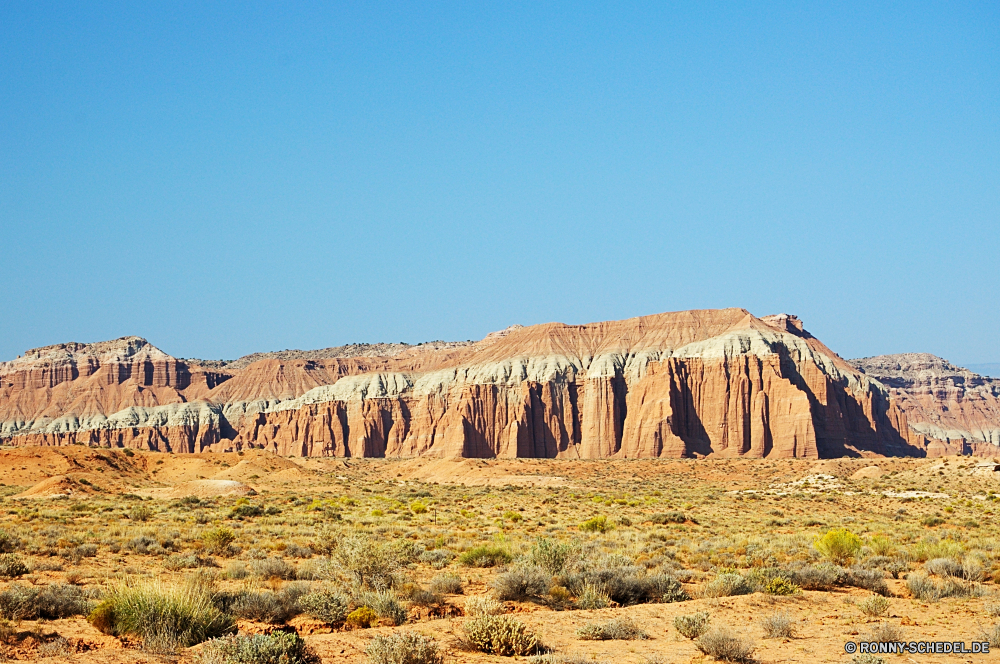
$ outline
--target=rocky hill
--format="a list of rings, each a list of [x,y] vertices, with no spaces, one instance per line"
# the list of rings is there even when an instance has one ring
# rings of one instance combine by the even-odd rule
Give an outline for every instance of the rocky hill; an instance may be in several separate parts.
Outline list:
[[[949,452],[996,454],[1000,441],[1000,380],[982,376],[930,354],[909,353],[865,358],[849,361],[852,365],[887,386],[893,398],[906,413],[911,436],[921,436],[925,439],[922,445],[941,448]]]
[[[927,440],[915,435],[887,388],[838,356],[807,332],[793,315],[756,317],[741,309],[678,312],[586,325],[549,324],[509,328],[476,342],[377,345],[266,354],[231,363],[178,360],[136,336],[95,344],[65,344],[32,350],[16,360],[0,364],[0,434],[8,443],[44,445],[78,444],[183,452],[262,448],[284,455],[316,456],[616,458],[717,456],[828,457],[871,454],[923,455]]]

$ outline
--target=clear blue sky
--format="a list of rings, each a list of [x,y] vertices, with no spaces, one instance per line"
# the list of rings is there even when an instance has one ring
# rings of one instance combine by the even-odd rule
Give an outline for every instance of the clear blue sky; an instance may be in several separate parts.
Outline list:
[[[44,344],[139,334],[178,357],[230,358],[261,349],[313,348],[352,342],[479,338],[510,323],[586,322],[691,308],[745,307],[757,314],[796,312],[809,329],[845,357],[908,351],[929,351],[963,363],[1000,361],[1000,3],[800,3],[271,3],[55,3],[7,1],[0,14],[0,360]]]

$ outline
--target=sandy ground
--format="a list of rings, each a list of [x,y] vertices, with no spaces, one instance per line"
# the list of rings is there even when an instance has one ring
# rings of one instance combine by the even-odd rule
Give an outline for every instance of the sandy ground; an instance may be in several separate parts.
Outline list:
[[[314,493],[329,490],[349,493],[373,480],[410,486],[440,484],[473,487],[503,487],[545,489],[560,495],[574,491],[622,486],[639,487],[654,478],[685,486],[708,486],[728,496],[791,494],[820,486],[848,504],[860,491],[856,483],[893,479],[887,490],[917,490],[931,506],[937,495],[951,500],[965,490],[970,501],[1000,487],[1000,475],[977,459],[862,459],[821,461],[713,460],[588,461],[431,459],[400,460],[284,459],[267,453],[175,455],[72,448],[20,448],[0,450],[0,479],[6,496],[4,506],[39,504],[68,492],[74,499],[130,493],[172,500],[185,496]],[[848,641],[860,641],[873,624],[855,605],[869,593],[853,588],[778,597],[761,594],[590,611],[556,611],[528,602],[510,607],[557,654],[579,654],[594,660],[639,664],[655,653],[675,663],[710,661],[673,628],[675,616],[707,609],[714,624],[731,625],[756,640],[758,662],[850,662],[843,645]],[[173,656],[146,654],[95,630],[82,617],[44,622],[27,621],[7,628],[14,644],[6,653],[12,659],[81,663],[191,661],[198,648]],[[888,580],[892,593],[888,621],[901,627],[908,641],[973,641],[982,628],[993,625],[983,606],[996,598],[949,599],[927,604],[910,598],[902,580]],[[400,627],[334,632],[304,618],[293,622],[325,662],[365,662],[364,649],[374,634],[412,630],[436,637],[447,650],[447,662],[497,662],[510,660],[464,650],[461,641],[463,617],[422,619]],[[578,640],[574,631],[586,622],[630,615],[650,636],[649,640],[594,642]],[[885,655],[888,662],[1000,662],[999,652],[986,655]],[[765,639],[759,623],[762,616],[784,611],[794,622],[792,639]],[[490,571],[460,569],[467,582],[465,595],[447,597],[457,614],[469,595],[487,593]],[[67,652],[43,645],[56,635],[68,640]],[[113,559],[102,555],[91,564],[106,566],[121,565],[122,556]],[[32,580],[40,584],[63,578],[55,573],[37,573]],[[742,509],[761,509],[765,506],[748,501]],[[274,627],[243,625],[250,630],[266,630]],[[774,532],[795,532],[792,524]]]

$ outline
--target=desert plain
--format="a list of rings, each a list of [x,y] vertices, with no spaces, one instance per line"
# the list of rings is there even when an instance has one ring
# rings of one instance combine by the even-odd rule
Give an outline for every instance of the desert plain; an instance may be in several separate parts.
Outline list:
[[[736,639],[735,662],[850,662],[844,643],[872,640],[992,642],[999,653],[1000,554],[995,516],[1000,509],[1000,464],[982,457],[814,459],[356,459],[281,457],[269,452],[175,454],[75,446],[0,449],[3,654],[7,659],[47,662],[190,662],[203,660],[204,645],[167,634],[114,633],[98,609],[115,588],[195,589],[213,601],[228,626],[245,634],[295,632],[323,662],[368,662],[367,650],[375,637],[412,632],[431,638],[445,662],[504,662],[512,657],[478,651],[464,626],[478,612],[512,615],[532,642],[519,658],[553,662],[711,662],[719,658],[679,631],[680,615]],[[880,655],[886,662],[1000,662],[994,653]]]

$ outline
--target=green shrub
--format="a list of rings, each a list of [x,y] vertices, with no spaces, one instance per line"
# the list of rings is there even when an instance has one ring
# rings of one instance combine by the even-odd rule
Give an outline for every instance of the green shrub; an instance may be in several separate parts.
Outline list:
[[[644,640],[649,638],[647,633],[641,629],[628,617],[622,617],[602,623],[588,623],[576,630],[576,637],[583,640]]]
[[[580,524],[579,529],[584,532],[597,532],[604,533],[613,529],[614,525],[609,521],[605,515],[599,515],[587,520]]]
[[[748,663],[753,661],[753,653],[756,647],[752,640],[726,627],[716,627],[707,631],[695,641],[696,647],[705,654],[719,660],[740,663]]]
[[[345,620],[346,624],[360,628],[370,628],[379,625],[379,617],[372,609],[366,606],[362,606],[357,608],[347,615]]]
[[[137,504],[129,511],[129,519],[134,521],[145,522],[149,520],[153,515],[153,511],[149,506],[142,504]]]
[[[764,587],[764,592],[771,595],[785,596],[792,595],[800,592],[800,587],[783,576],[775,576],[768,581]]]
[[[225,556],[231,555],[232,551],[232,546],[236,539],[235,533],[230,529],[226,527],[219,527],[206,531],[202,536],[202,540],[208,553]]]
[[[813,546],[820,554],[826,557],[835,564],[840,565],[849,564],[859,552],[863,544],[861,539],[846,529],[830,529],[825,535],[816,539]]]
[[[483,568],[493,567],[510,563],[514,558],[506,548],[496,545],[481,545],[468,550],[462,553],[459,557],[459,562],[465,566]]]
[[[533,654],[540,649],[540,643],[537,636],[529,632],[523,623],[510,615],[496,615],[492,616],[482,616],[468,621],[462,626],[470,646],[479,651],[502,656],[524,656]]]
[[[443,658],[436,641],[432,638],[411,632],[401,634],[379,635],[372,640],[365,651],[370,664],[443,664]]]
[[[206,643],[195,661],[199,664],[321,664],[321,658],[296,634],[276,631],[269,634],[236,635],[215,639]]]
[[[181,646],[188,647],[233,631],[234,625],[231,617],[221,611],[215,606],[209,593],[194,584],[172,587],[152,581],[126,582],[111,586],[103,599],[87,618],[93,626],[104,633],[116,636],[128,635],[140,638],[147,649],[169,651]]]
[[[869,537],[868,546],[874,556],[883,557],[893,557],[896,553],[897,547],[895,543],[887,537],[879,535]]]
[[[11,553],[0,554],[0,577],[9,578],[16,578],[28,573],[30,570],[18,554]]]
[[[694,639],[702,635],[708,630],[709,626],[710,617],[708,612],[697,612],[692,614],[680,615],[674,618],[674,623],[675,629],[683,636],[689,639]]]
[[[528,554],[528,561],[533,565],[543,569],[553,576],[563,573],[569,564],[573,562],[579,555],[579,547],[570,544],[556,542],[550,539],[539,538]]]
[[[349,597],[335,590],[327,589],[313,590],[299,598],[299,605],[305,613],[330,625],[337,625],[344,621],[348,613],[350,602]]]
[[[415,500],[410,505],[411,511],[415,514],[425,514],[428,510],[427,506],[423,503]]]

